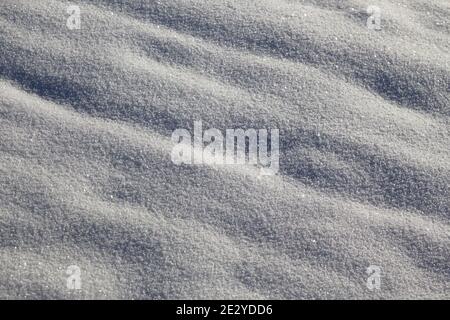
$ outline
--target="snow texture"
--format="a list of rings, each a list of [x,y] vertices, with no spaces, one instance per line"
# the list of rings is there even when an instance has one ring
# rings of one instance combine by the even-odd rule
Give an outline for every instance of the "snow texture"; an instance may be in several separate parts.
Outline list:
[[[329,0],[158,0],[112,1],[0,0],[0,299],[444,299],[450,299],[450,2],[446,0]],[[195,120],[202,120],[205,128],[280,129],[280,170],[276,176],[260,176],[253,166],[175,165],[171,160],[171,133],[178,128],[192,129]],[[73,264],[80,268],[81,290],[67,288],[67,268]],[[381,16],[380,31],[367,27],[368,5],[378,6]],[[367,284],[369,266],[381,267],[381,287],[371,291]],[[79,5],[81,30],[67,27],[69,5]]]

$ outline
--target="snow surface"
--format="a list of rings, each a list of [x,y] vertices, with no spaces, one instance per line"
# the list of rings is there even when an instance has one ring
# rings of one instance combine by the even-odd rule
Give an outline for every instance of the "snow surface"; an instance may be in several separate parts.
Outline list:
[[[449,0],[349,1],[280,0],[158,0],[112,1],[0,0],[0,299],[236,299],[450,299],[450,4]],[[195,120],[201,120],[207,128],[280,128],[280,174],[260,177],[254,167],[174,165],[171,160],[171,133],[178,128],[192,129]],[[368,5],[378,6],[381,11],[381,31],[369,30],[366,25]],[[81,268],[82,290],[70,290],[66,285],[70,264]],[[81,8],[81,30],[69,30],[67,6],[76,4]],[[366,269],[372,265],[382,268],[380,290],[369,290]]]

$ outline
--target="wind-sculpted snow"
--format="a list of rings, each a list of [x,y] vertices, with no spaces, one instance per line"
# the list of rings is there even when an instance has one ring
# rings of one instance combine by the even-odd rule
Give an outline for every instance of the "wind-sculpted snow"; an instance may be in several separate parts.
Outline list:
[[[103,1],[1,0],[0,9],[0,299],[85,299],[89,298],[138,299],[450,299],[450,3],[446,0],[373,1],[227,0]],[[276,175],[260,176],[258,166],[175,164],[171,158],[173,131],[180,128],[192,131],[194,121],[202,120],[204,129],[279,128],[280,168]],[[67,286],[68,266],[80,267],[82,288],[73,291]],[[367,28],[368,4],[381,10],[381,31]],[[81,29],[70,30],[67,25],[69,5],[80,7]],[[374,290],[368,286],[368,266],[381,267],[381,286]]]

